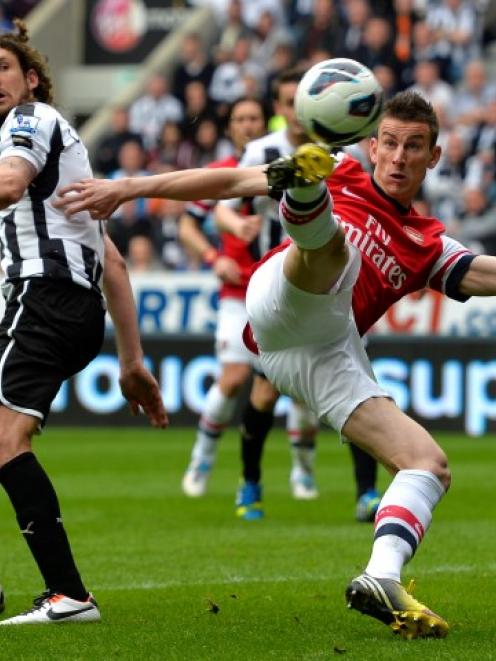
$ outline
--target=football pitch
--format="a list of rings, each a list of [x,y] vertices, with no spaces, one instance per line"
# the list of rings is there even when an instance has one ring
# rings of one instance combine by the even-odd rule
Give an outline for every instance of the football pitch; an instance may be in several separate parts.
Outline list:
[[[284,431],[273,431],[265,450],[265,520],[246,523],[235,518],[233,505],[239,470],[239,445],[235,429],[224,436],[208,497],[194,500],[182,496],[179,485],[195,433],[192,429],[147,430],[115,429],[50,429],[35,441],[37,452],[57,487],[65,523],[86,585],[94,592],[102,612],[102,623],[2,628],[0,632],[0,660],[103,660],[116,659],[182,661],[304,661],[342,659],[366,661],[458,659],[477,660],[496,659],[494,610],[496,599],[496,437],[472,438],[451,434],[435,434],[450,457],[454,477],[451,491],[438,507],[430,533],[403,576],[416,578],[415,595],[447,619],[451,628],[447,639],[406,641],[396,638],[385,626],[346,608],[343,594],[347,581],[362,570],[369,556],[372,525],[354,522],[354,486],[349,453],[331,432],[320,433],[317,469],[321,498],[311,502],[293,501],[288,488],[289,454]],[[19,532],[9,503],[3,492],[0,498],[0,580],[6,592],[8,616],[26,609],[43,587]],[[389,478],[381,471],[380,486],[384,488]]]

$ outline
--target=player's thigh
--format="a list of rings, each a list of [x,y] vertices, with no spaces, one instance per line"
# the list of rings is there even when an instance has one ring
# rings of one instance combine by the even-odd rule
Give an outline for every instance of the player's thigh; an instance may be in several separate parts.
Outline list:
[[[374,397],[363,402],[352,412],[343,427],[343,435],[366,451],[373,455],[385,466],[393,472],[404,469],[418,469],[431,471],[444,481],[447,470],[447,459],[445,454],[425,428],[401,411],[392,400],[382,397]]]
[[[289,282],[283,272],[286,250],[275,254],[258,268],[251,278],[247,293],[246,303],[249,319],[255,339],[261,351],[275,351],[304,346],[318,346],[330,343],[344,336],[348,331],[348,324],[351,314],[352,290],[359,268],[361,258],[357,251],[351,249],[349,262],[340,279],[328,294],[314,294],[299,289]]]

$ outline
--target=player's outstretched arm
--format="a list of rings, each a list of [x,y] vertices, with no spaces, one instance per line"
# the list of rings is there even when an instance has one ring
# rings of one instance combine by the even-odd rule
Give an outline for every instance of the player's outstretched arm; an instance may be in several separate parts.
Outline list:
[[[110,238],[106,235],[105,242],[104,292],[107,300],[108,308],[115,327],[116,338],[120,367],[120,386],[123,395],[129,403],[132,415],[137,415],[141,407],[154,427],[165,428],[168,424],[168,416],[163,404],[159,386],[156,380],[143,364],[143,357],[134,302],[126,266],[124,261]]]
[[[186,201],[205,199],[217,199],[263,195],[268,194],[268,185],[264,165],[244,168],[217,168],[193,169],[142,177],[132,177],[115,180],[104,180],[88,179],[68,185],[58,191],[59,198],[54,206],[63,209],[68,216],[84,210],[88,210],[93,218],[102,219],[109,217],[123,202],[141,197],[148,198],[165,198]]]
[[[487,255],[480,255],[474,258],[460,283],[459,288],[460,293],[466,296],[492,296],[496,295],[496,257]]]

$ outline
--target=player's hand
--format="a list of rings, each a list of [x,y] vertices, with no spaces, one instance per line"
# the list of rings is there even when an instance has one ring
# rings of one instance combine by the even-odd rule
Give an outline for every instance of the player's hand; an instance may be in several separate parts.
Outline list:
[[[86,179],[81,181],[70,184],[62,188],[58,192],[58,197],[54,204],[55,207],[63,210],[66,216],[71,216],[81,211],[88,211],[93,219],[105,219],[110,217],[121,204],[124,200],[121,181],[117,180],[93,179]]]
[[[214,272],[221,281],[227,284],[237,285],[241,284],[241,272],[239,267],[235,260],[227,256],[222,255],[216,258],[214,265]]]
[[[122,394],[128,402],[131,410],[132,415],[137,416],[141,407],[153,427],[166,428],[169,423],[168,416],[163,403],[158,383],[152,374],[146,369],[142,363],[135,363],[131,366],[121,367],[119,382]]]
[[[297,148],[292,155],[277,159],[267,166],[266,173],[270,191],[279,191],[291,188],[303,187],[315,184],[328,177],[334,169],[335,159],[325,147],[312,143],[307,143]]]
[[[257,237],[261,230],[262,224],[262,217],[257,214],[252,215],[239,215],[233,228],[233,234],[238,238],[249,243],[250,243]]]

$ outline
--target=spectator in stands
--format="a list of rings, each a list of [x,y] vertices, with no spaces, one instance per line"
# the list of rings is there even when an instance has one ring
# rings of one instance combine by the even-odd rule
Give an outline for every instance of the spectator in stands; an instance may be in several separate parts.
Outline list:
[[[223,61],[223,54],[230,53],[239,39],[246,36],[250,33],[242,18],[242,13],[241,0],[230,0],[227,10],[225,21],[221,29],[220,35],[217,41],[216,48],[217,53],[221,53],[221,61]]]
[[[465,65],[470,58],[478,57],[479,53],[477,11],[474,2],[467,2],[463,0],[442,0],[440,4],[430,4],[427,10],[426,20],[434,32],[435,40],[441,56],[449,58],[451,62],[450,73],[450,81],[454,83],[460,80]]]
[[[394,45],[390,23],[384,18],[377,16],[373,16],[366,22],[362,45],[355,51],[356,59],[372,69],[377,65],[388,65],[395,73],[396,79],[399,80],[401,72],[401,64],[398,60],[394,52]]]
[[[276,25],[281,26],[286,24],[286,12],[283,0],[241,0],[242,10],[242,16],[244,24],[251,30],[255,30],[260,14],[265,11],[269,11],[274,16]]]
[[[230,155],[232,149],[228,140],[221,138],[217,125],[213,119],[209,118],[205,118],[197,124],[194,139],[193,152],[192,157],[193,167],[204,167],[213,161],[219,160]]]
[[[209,106],[209,100],[206,87],[200,80],[196,81],[193,80],[186,85],[184,92],[184,117],[181,125],[181,129],[184,139],[193,143],[197,124],[204,119],[214,117],[214,114]]]
[[[158,251],[162,267],[171,270],[195,270],[200,266],[198,261],[195,256],[186,250],[184,246],[180,243],[178,233],[178,227],[179,219],[184,210],[184,203],[175,200],[163,199],[151,200],[151,211],[158,220],[159,233],[158,236]]]
[[[130,240],[135,236],[139,235],[147,238],[152,244],[153,230],[153,221],[150,209],[150,201],[143,199],[139,199],[126,202],[117,209],[108,221],[108,232],[121,254],[127,257]],[[117,179],[134,176],[145,176],[151,173],[144,167],[146,156],[145,151],[134,140],[123,144],[119,152],[119,169],[111,174],[110,178]]]
[[[385,99],[391,98],[398,90],[398,86],[395,73],[391,67],[387,65],[379,64],[373,67],[373,72],[381,86],[384,92]]]
[[[345,3],[344,10],[344,23],[339,54],[353,59],[357,59],[360,48],[364,45],[364,37],[365,27],[370,16],[370,6],[367,0],[349,0]]]
[[[132,131],[129,127],[129,114],[126,108],[117,105],[112,111],[111,117],[110,132],[105,134],[96,147],[93,163],[95,170],[101,174],[107,176],[119,167],[118,156],[120,149],[125,142],[135,141],[142,146],[143,141],[140,133]]]
[[[291,41],[283,42],[278,43],[270,60],[266,65],[267,73],[266,85],[262,95],[260,98],[265,99],[270,98],[270,93],[274,80],[286,70],[292,68],[295,64],[295,51],[292,39]]]
[[[476,59],[469,62],[466,66],[463,75],[463,80],[462,84],[455,94],[453,106],[453,118],[455,122],[468,128],[469,136],[474,137],[478,126],[483,123],[489,103],[496,99],[496,84],[488,81],[485,63],[482,60]]]
[[[433,215],[443,217],[447,222],[451,219],[458,218],[463,211],[463,189],[468,188],[475,188],[480,187],[482,179],[482,169],[480,163],[476,158],[470,157],[468,142],[461,131],[454,130],[449,133],[447,142],[438,165],[435,169],[429,171],[424,181],[423,192],[432,209]]]
[[[341,29],[340,18],[335,5],[334,0],[314,0],[313,5],[313,11],[306,20],[302,21],[295,29],[295,39],[298,59],[308,61],[312,58],[314,51],[322,49],[328,50],[329,52],[336,53],[341,40]]]
[[[394,48],[395,56],[405,67],[412,58],[413,37],[414,27],[419,18],[414,6],[414,0],[394,0],[393,5],[394,13],[392,19],[392,23],[394,38]]]
[[[414,70],[414,83],[410,88],[411,90],[419,93],[435,107],[442,107],[444,111],[451,111],[453,104],[454,94],[452,86],[441,79],[439,73],[439,66],[436,60],[424,60],[417,63]]]
[[[463,211],[460,215],[457,225],[458,232],[456,238],[476,252],[483,254],[496,255],[496,204],[491,203],[485,191],[480,188],[468,188],[464,190],[463,199],[464,204]]]
[[[246,36],[239,39],[235,45],[227,61],[218,65],[214,71],[209,89],[209,96],[217,105],[217,112],[220,117],[225,117],[229,105],[239,98],[246,95],[245,75],[252,75],[264,83],[265,75],[263,67],[255,62],[251,57],[253,41],[251,36]]]
[[[483,120],[479,127],[474,141],[475,147],[475,153],[482,164],[483,169],[484,185],[488,190],[491,201],[496,201],[496,99],[487,104]]]
[[[169,92],[168,80],[160,74],[153,74],[147,84],[145,94],[134,101],[130,109],[130,116],[129,123],[131,130],[140,134],[143,138],[145,149],[150,150],[156,146],[161,128],[165,122],[170,121],[181,122],[183,117],[183,111],[181,102]]]
[[[186,94],[186,90],[191,82],[197,82],[202,83],[205,89],[208,89],[213,74],[214,66],[208,57],[199,34],[193,32],[185,35],[182,42],[181,48],[180,63],[176,69],[173,80],[172,92],[183,104],[187,104]]]
[[[157,259],[151,242],[148,237],[139,234],[132,237],[129,241],[128,248],[127,263],[130,273],[147,272],[161,269],[161,264]]]
[[[162,128],[157,147],[149,154],[150,160],[148,168],[155,173],[171,171],[188,168],[191,164],[191,157],[192,147],[190,143],[184,140],[181,128],[176,122],[166,122]]]
[[[265,10],[260,14],[259,19],[255,27],[253,35],[251,53],[251,59],[261,67],[266,67],[272,58],[276,48],[280,43],[287,44],[293,44],[292,38],[287,28],[276,24],[276,19],[270,10]]]
[[[434,31],[424,19],[414,24],[412,36],[413,41],[410,60],[402,66],[402,83],[406,88],[414,83],[414,70],[417,63],[428,60],[437,62],[439,69],[439,75],[442,80],[449,80],[449,75],[451,62],[450,57],[442,54],[435,40]]]

